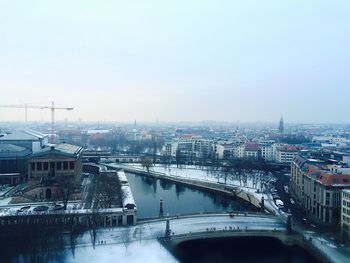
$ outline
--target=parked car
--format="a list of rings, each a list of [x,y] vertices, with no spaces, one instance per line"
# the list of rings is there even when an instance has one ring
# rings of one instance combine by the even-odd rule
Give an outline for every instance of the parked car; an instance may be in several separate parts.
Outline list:
[[[41,211],[46,211],[50,208],[47,206],[38,206],[33,209],[33,210],[38,212]]]
[[[25,206],[24,206],[18,209],[17,212],[23,212],[28,210],[32,207],[29,205]]]
[[[282,200],[278,199],[277,200],[276,198],[275,203],[279,208],[283,208],[284,206],[284,204]]]

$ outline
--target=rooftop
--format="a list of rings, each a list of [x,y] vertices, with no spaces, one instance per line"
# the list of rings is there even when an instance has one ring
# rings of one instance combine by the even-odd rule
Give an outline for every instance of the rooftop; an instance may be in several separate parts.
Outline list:
[[[289,145],[285,145],[280,147],[279,148],[280,151],[293,152],[299,151],[304,148],[300,146]]]
[[[29,151],[26,148],[18,146],[11,144],[0,144],[0,153],[13,153],[18,152]]]
[[[259,151],[259,149],[260,149],[258,144],[252,143],[247,143],[245,147],[245,150],[248,151]]]
[[[0,141],[10,141],[27,140],[34,141],[42,139],[48,136],[39,132],[31,130],[28,131],[15,131],[10,134],[0,137]]]
[[[48,147],[44,148],[39,151],[34,153],[33,156],[33,157],[37,157],[44,156],[48,154],[53,153],[61,155],[64,155],[72,157],[73,156],[77,156],[81,154],[83,149],[82,147],[74,145],[68,144],[55,144],[57,145],[52,145]]]

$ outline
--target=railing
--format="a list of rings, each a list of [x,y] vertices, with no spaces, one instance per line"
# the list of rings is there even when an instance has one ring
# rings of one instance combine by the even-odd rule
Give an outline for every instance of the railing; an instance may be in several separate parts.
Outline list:
[[[189,213],[172,215],[161,217],[160,217],[138,218],[138,222],[143,223],[145,223],[155,221],[163,221],[167,219],[178,219],[185,218],[198,217],[213,216],[211,217],[218,216],[229,216],[233,218],[236,216],[254,217],[273,218],[277,218],[276,216],[267,214],[263,214],[259,212],[239,212],[233,211],[231,212],[201,212]]]

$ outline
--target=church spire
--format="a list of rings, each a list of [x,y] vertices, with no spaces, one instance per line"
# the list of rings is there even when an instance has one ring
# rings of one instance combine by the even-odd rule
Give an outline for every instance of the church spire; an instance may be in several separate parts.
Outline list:
[[[284,124],[283,117],[282,114],[279,122],[279,131],[282,135],[284,132]]]

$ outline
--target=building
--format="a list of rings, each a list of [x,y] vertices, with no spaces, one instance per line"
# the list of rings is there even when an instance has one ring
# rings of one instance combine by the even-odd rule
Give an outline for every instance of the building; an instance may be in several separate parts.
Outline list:
[[[1,143],[0,146],[0,184],[18,184],[24,181],[27,176],[28,159],[30,154],[30,150],[23,147],[18,146],[10,144]]]
[[[292,163],[294,157],[296,157],[301,149],[303,148],[299,146],[284,145],[276,148],[275,157],[275,161],[281,163]]]
[[[279,130],[280,134],[283,134],[284,132],[284,123],[282,115],[279,122]]]
[[[259,143],[260,150],[261,156],[262,159],[266,161],[274,161],[275,159],[275,148],[273,147],[274,143],[274,141],[265,141],[267,142],[263,142]]]
[[[254,143],[246,143],[244,151],[244,157],[250,159],[258,159],[260,155],[260,148],[258,144]]]
[[[230,143],[224,143],[222,144],[217,144],[216,147],[216,153],[218,158],[221,159],[228,160],[233,158],[234,148],[234,144]]]
[[[345,240],[350,241],[350,190],[343,190],[342,193],[341,204],[342,202],[341,209],[341,229],[342,235]]]
[[[77,145],[81,145],[82,143],[82,134],[81,130],[76,129],[78,130],[70,129],[72,130],[60,130],[59,133],[59,138],[61,143],[67,143]]]
[[[245,156],[245,143],[243,142],[239,142],[237,143],[236,143],[234,148],[233,153],[234,158],[244,158]]]
[[[35,198],[51,200],[50,199],[58,198],[61,194],[63,181],[65,184],[69,179],[73,182],[78,181],[82,172],[82,156],[83,148],[78,146],[67,144],[59,144],[55,145],[52,145],[34,153],[33,153],[28,162],[28,188],[25,193]]]
[[[342,189],[350,189],[350,173],[346,173],[349,171],[345,166],[342,170],[339,166],[329,165],[324,161],[305,157],[298,155],[293,160],[291,167],[291,192],[300,205],[307,214],[309,218],[315,222],[330,225],[338,225],[340,221],[341,193]]]
[[[30,130],[28,131],[15,131],[11,133],[4,136],[0,137],[0,144],[4,143],[7,144],[11,144],[29,149],[30,151],[35,152],[40,150],[47,145],[49,140],[49,136],[36,131]]]
[[[179,138],[175,139],[172,143],[171,148],[171,152],[173,156],[178,158],[184,161],[194,161],[195,159],[208,158],[212,157],[214,150],[214,144],[213,140],[205,139],[200,136],[184,135]]]

